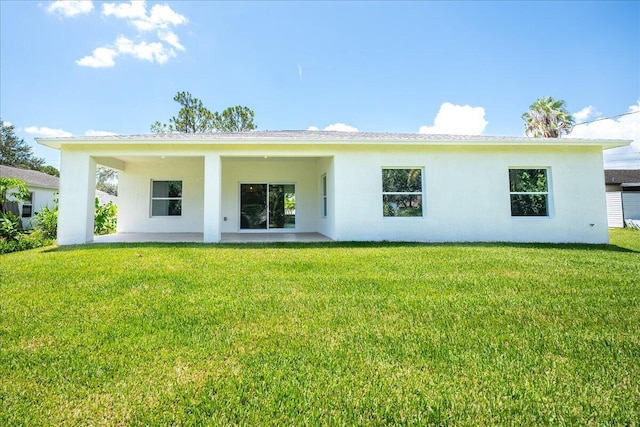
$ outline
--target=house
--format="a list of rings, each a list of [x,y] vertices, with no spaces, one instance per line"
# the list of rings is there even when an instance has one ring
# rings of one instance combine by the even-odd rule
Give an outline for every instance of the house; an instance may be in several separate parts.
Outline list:
[[[52,207],[59,188],[59,178],[42,172],[17,168],[8,166],[0,165],[0,176],[19,179],[27,184],[30,191],[30,199],[25,201],[15,201],[18,213],[22,218],[22,224],[24,228],[32,228],[32,222],[34,215],[38,212],[45,206]]]
[[[0,176],[19,179],[26,183],[31,193],[30,199],[26,201],[14,201],[18,215],[22,217],[22,224],[24,228],[32,228],[33,224],[33,218],[44,206],[53,207],[58,196],[58,192],[60,187],[60,178],[42,172],[0,165]],[[112,195],[100,190],[95,190],[95,197],[97,197],[101,206],[109,202],[117,204],[117,196]]]
[[[560,242],[607,243],[608,237],[602,149],[626,145],[629,141],[508,137],[309,131],[264,131],[239,133],[187,134],[37,138],[39,144],[61,150],[61,176],[58,242],[62,245],[87,243],[93,240],[93,198],[96,164],[119,170],[118,233],[199,233],[203,242],[220,242],[224,234],[263,233],[318,233],[336,241],[386,241],[448,242],[459,241]]]
[[[605,177],[607,208],[607,212],[609,227],[623,227],[625,224],[625,220],[640,220],[640,169],[632,170],[627,169],[623,170],[612,170],[605,170]]]

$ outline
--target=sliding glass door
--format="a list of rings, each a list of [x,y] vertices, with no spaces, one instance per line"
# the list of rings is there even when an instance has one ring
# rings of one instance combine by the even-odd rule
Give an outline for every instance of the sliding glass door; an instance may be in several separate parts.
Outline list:
[[[240,185],[240,228],[244,230],[263,230],[295,228],[295,184],[278,184],[250,183]]]

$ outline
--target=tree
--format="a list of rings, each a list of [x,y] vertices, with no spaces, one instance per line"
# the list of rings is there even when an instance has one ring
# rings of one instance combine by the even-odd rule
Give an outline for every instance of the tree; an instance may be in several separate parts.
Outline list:
[[[117,171],[113,169],[104,167],[98,167],[96,171],[96,189],[107,193],[113,195],[117,196],[117,182],[118,178]]]
[[[27,169],[38,170],[44,166],[44,159],[33,156],[31,147],[21,138],[16,135],[14,130],[14,126],[5,122],[0,119],[1,138],[0,143],[0,164]]]
[[[30,195],[30,192],[25,182],[16,178],[0,177],[0,214],[6,214],[8,210],[9,199],[10,197],[16,200],[21,201],[29,199]]]
[[[202,101],[194,97],[188,92],[179,92],[172,98],[182,106],[177,115],[171,118],[168,125],[157,121],[151,126],[151,132],[160,134],[176,132],[187,133],[232,132],[254,130],[256,127],[253,121],[254,117],[254,112],[247,107],[239,106],[226,108],[222,113],[212,112],[203,105]]]
[[[561,100],[555,100],[551,97],[543,97],[538,99],[529,107],[529,111],[523,114],[522,117],[525,122],[525,131],[528,136],[550,138],[557,138],[564,134],[568,134],[572,128],[575,120],[567,110],[565,101]]]
[[[237,106],[233,107],[226,108],[222,113],[214,113],[214,125],[218,131],[227,132],[238,132],[254,130],[256,127],[253,121],[254,117],[254,112],[247,107],[241,106]]]
[[[59,177],[60,175],[59,170],[54,167],[49,165],[45,165],[45,166],[40,167],[39,171],[47,174],[52,176]]]

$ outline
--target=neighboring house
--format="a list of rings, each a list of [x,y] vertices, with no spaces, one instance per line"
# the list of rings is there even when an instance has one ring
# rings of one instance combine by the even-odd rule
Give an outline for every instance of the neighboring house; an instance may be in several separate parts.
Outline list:
[[[0,165],[0,176],[20,179],[26,183],[30,191],[30,199],[26,201],[15,201],[19,214],[22,218],[22,224],[24,228],[32,228],[32,221],[34,216],[38,212],[45,206],[52,207],[59,188],[59,178],[42,172],[17,168],[8,166]]]
[[[607,204],[607,211],[609,227],[623,227],[625,224],[625,220],[640,220],[640,169],[632,170],[605,170],[605,177]]]
[[[508,137],[297,131],[265,131],[240,133],[148,135],[91,137],[37,138],[38,143],[61,150],[61,177],[58,240],[60,245],[84,243],[93,241],[93,200],[96,164],[119,170],[118,199],[118,233],[202,233],[204,242],[220,242],[223,233],[317,232],[337,241],[411,241],[428,242],[479,241],[608,243],[602,149],[626,145],[629,141]]]

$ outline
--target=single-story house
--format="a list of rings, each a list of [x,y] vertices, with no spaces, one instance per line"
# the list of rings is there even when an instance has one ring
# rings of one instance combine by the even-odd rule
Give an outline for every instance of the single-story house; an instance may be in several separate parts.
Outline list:
[[[625,224],[625,220],[640,220],[640,169],[631,170],[627,169],[621,170],[612,170],[605,170],[605,179],[607,203],[607,210],[609,227],[623,227]]]
[[[0,165],[0,176],[19,179],[26,183],[31,193],[29,201],[14,201],[14,205],[16,209],[16,214],[22,217],[22,224],[24,228],[32,228],[33,224],[33,217],[45,206],[52,208],[58,195],[60,184],[60,178],[42,172]],[[112,195],[100,190],[95,190],[95,197],[97,197],[101,206],[109,202],[117,204],[117,196]]]
[[[25,201],[14,201],[17,213],[22,219],[22,224],[24,228],[31,228],[34,215],[46,206],[53,207],[55,198],[59,188],[59,178],[42,172],[0,165],[0,176],[12,178],[16,178],[26,183],[30,193],[30,199]]]
[[[459,241],[561,242],[608,243],[608,233],[602,149],[626,145],[630,141],[382,133],[307,131],[261,131],[237,133],[187,134],[38,138],[38,143],[61,150],[61,176],[58,242],[62,245],[87,243],[93,241],[93,200],[96,164],[118,169],[118,233],[201,233],[203,242],[221,242],[223,233],[318,233],[336,241],[384,241],[450,242]]]

